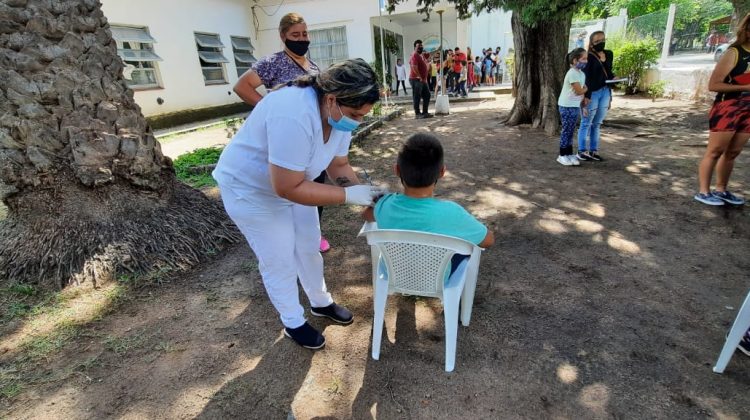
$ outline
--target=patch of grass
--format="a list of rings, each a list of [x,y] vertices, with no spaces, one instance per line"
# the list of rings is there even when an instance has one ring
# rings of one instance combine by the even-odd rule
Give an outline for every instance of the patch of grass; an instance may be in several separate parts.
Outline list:
[[[190,168],[194,168],[217,163],[223,148],[213,147],[208,148],[202,148],[180,156],[174,160],[174,166],[176,173],[178,179],[195,188],[199,188],[207,186],[215,186],[216,182],[211,176],[210,172],[200,173],[192,173]]]
[[[119,337],[107,336],[103,342],[104,347],[120,356],[122,356],[133,350],[140,348],[144,345],[147,339],[143,333],[139,333],[131,336]]]
[[[177,349],[173,344],[168,341],[161,341],[154,346],[154,350],[166,353],[168,353],[176,351]]]
[[[48,360],[49,356],[57,352],[61,349],[71,340],[79,335],[81,331],[81,327],[73,323],[66,322],[62,322],[58,327],[49,333],[35,336],[26,341],[22,345],[22,357],[23,361],[31,361]]]
[[[13,381],[6,384],[0,382],[0,394],[3,398],[8,399],[12,398],[19,394],[22,390],[21,384],[15,381]]]

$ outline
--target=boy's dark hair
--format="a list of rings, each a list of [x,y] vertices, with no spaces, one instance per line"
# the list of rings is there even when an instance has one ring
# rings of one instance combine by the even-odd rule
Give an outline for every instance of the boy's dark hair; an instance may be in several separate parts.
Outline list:
[[[418,39],[414,41],[413,46],[415,49],[418,44],[423,44],[422,40],[420,39]]]
[[[405,186],[417,188],[429,186],[435,184],[439,178],[441,169],[443,166],[443,148],[438,138],[430,134],[424,133],[420,133],[410,136],[405,142],[398,155],[397,161],[400,171],[400,177],[402,182]]]

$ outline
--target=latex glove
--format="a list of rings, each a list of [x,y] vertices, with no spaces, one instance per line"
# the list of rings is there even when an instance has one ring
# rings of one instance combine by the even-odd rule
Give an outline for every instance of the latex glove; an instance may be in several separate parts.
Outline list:
[[[383,188],[367,185],[360,184],[352,186],[345,187],[345,203],[366,206],[372,206],[375,198],[385,194]]]

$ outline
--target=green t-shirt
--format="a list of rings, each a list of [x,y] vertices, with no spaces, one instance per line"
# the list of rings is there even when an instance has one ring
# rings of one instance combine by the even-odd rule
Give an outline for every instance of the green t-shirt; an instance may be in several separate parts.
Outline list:
[[[386,195],[379,199],[374,208],[374,215],[379,229],[396,229],[420,231],[456,237],[463,239],[477,245],[487,236],[487,228],[462,207],[454,202],[436,199],[432,197],[426,198],[414,198],[401,194],[393,193]]]

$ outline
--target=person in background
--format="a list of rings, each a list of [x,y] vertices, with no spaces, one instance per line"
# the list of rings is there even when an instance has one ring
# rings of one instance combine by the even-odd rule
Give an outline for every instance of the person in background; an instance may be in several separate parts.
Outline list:
[[[241,76],[235,85],[233,91],[246,103],[255,107],[263,97],[257,90],[262,84],[267,89],[286,83],[300,76],[308,74],[319,74],[320,70],[316,63],[309,59],[307,55],[310,42],[307,30],[307,26],[302,16],[296,13],[288,13],[281,18],[279,25],[279,35],[285,47],[282,51],[263,57]],[[320,252],[328,252],[331,247],[325,236],[321,235],[319,248]],[[326,172],[322,171],[314,181],[321,184],[326,182]],[[319,219],[322,220],[323,206],[318,206]]]
[[[467,46],[466,55],[466,60],[468,68],[467,69],[467,85],[469,91],[473,91],[475,83],[475,77],[474,64],[473,64],[471,48]]]
[[[502,62],[501,47],[497,46],[494,53],[495,59],[494,76],[495,80],[495,84],[500,84],[502,81]]]
[[[582,31],[577,37],[575,42],[576,48],[584,48],[585,38],[587,33],[586,31]]]
[[[567,61],[570,67],[566,74],[560,95],[558,101],[558,105],[561,118],[561,130],[559,152],[557,162],[565,166],[578,166],[580,163],[573,151],[572,141],[585,93],[587,89],[585,82],[585,75],[582,70],[587,65],[587,52],[582,48],[576,48],[567,55]]]
[[[494,61],[492,57],[492,48],[487,48],[484,53],[483,64],[485,77],[484,81],[486,85],[490,86],[494,85],[494,79],[492,69],[493,69]]]
[[[464,65],[463,64],[466,60],[466,56],[457,46],[454,51],[453,58],[453,65],[452,69],[453,85],[452,93],[457,96],[459,93],[459,82]]]
[[[430,83],[429,84],[430,90],[434,95],[438,95],[438,83],[437,83],[439,68],[441,64],[439,60],[439,54],[435,53],[431,59]]]
[[[466,61],[461,61],[462,67],[459,77],[458,87],[455,95],[459,95],[462,97],[467,97],[466,85],[468,78],[468,70]]]
[[[416,119],[431,118],[433,115],[428,112],[430,93],[427,83],[429,73],[427,64],[424,60],[422,54],[424,50],[422,41],[418,39],[414,41],[414,51],[409,61],[410,67],[409,81],[412,88],[413,103]],[[423,104],[420,111],[420,101]]]
[[[434,68],[431,57],[431,54],[428,52],[423,52],[423,58],[428,68],[427,89],[430,94],[433,90],[432,83],[432,75]]]
[[[406,67],[403,63],[401,58],[398,58],[395,68],[396,80],[396,95],[400,94],[399,93],[399,85],[403,86],[404,95],[408,93],[405,85],[407,77],[407,71]]]
[[[317,350],[325,345],[325,337],[306,321],[300,300],[297,282],[301,283],[310,303],[312,315],[327,318],[341,324],[350,324],[354,317],[349,310],[335,303],[327,289],[324,274],[323,258],[318,249],[320,231],[316,206],[339,204],[370,205],[384,192],[370,185],[361,185],[348,160],[351,133],[380,98],[380,87],[374,71],[363,59],[354,59],[336,63],[318,75],[304,75],[270,92],[254,109],[232,140],[223,151],[212,175],[217,181],[226,212],[244,235],[256,256],[265,289],[284,326],[284,334],[303,347]],[[322,170],[326,170],[337,185],[320,184],[312,181]]]
[[[745,202],[744,198],[735,195],[727,189],[729,178],[732,172],[735,159],[739,155],[750,138],[750,13],[744,17],[738,28],[736,40],[727,50],[716,65],[709,80],[709,90],[717,92],[716,98],[709,114],[709,133],[708,144],[698,169],[699,190],[694,199],[704,204],[718,206],[726,204],[741,205]],[[716,169],[716,190],[710,191],[711,179],[714,169]]]
[[[453,67],[453,51],[449,49],[444,52],[443,72],[443,76],[445,85],[445,89],[446,93],[450,93],[450,91],[454,88],[453,83],[452,71]]]
[[[474,63],[475,81],[475,87],[480,85],[480,84],[483,79],[483,74],[481,58],[480,56],[476,56],[475,59]]]
[[[578,150],[577,159],[585,161],[602,161],[603,159],[598,153],[600,137],[600,126],[611,106],[612,95],[610,86],[606,82],[614,77],[612,70],[613,52],[605,49],[606,41],[604,31],[595,31],[590,35],[587,64],[584,70],[586,83],[588,88],[585,94],[584,105],[587,109],[587,113],[582,116],[578,134]]]

